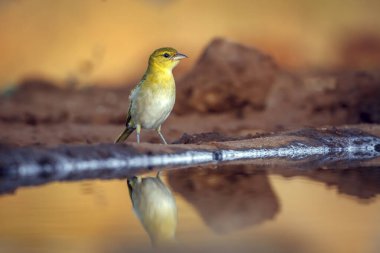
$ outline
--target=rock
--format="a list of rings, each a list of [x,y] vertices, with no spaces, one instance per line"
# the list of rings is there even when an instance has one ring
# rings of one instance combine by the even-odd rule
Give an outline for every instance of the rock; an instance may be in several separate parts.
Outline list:
[[[36,92],[47,91],[54,92],[62,90],[56,85],[56,83],[52,80],[51,80],[41,77],[35,76],[31,76],[20,81],[20,83],[18,86],[18,90],[21,92]]]
[[[343,37],[338,47],[338,67],[342,69],[352,70],[363,69],[377,69],[380,65],[380,37],[377,33],[373,33],[366,31],[352,31]]]
[[[214,39],[206,49],[193,69],[179,82],[175,112],[179,114],[187,114],[193,112],[206,114],[232,112],[240,119],[251,119],[254,127],[270,129],[299,127],[300,126],[314,126],[365,123],[380,123],[380,71],[350,71],[335,73],[323,73],[303,75],[289,73],[278,68],[273,60],[255,49],[246,47],[223,39]]]
[[[269,126],[279,124],[284,126],[290,128],[302,125],[311,126],[334,125],[364,123],[380,123],[380,73],[358,72],[346,72],[348,73],[328,74],[319,74],[315,76],[299,77],[298,78],[284,75],[278,78],[267,99],[266,109],[263,113],[262,121],[265,121]]]
[[[265,107],[266,98],[275,80],[277,74],[279,70],[272,58],[254,49],[222,39],[214,39],[205,50],[192,70],[179,82],[175,112],[181,114],[191,111],[195,111],[203,113],[222,112],[234,110],[239,110],[245,106],[251,106],[258,109]]]
[[[348,123],[380,123],[380,72],[372,72],[358,71],[348,73],[338,76],[337,81],[338,95],[339,95],[338,99],[348,105],[348,117],[346,121]]]

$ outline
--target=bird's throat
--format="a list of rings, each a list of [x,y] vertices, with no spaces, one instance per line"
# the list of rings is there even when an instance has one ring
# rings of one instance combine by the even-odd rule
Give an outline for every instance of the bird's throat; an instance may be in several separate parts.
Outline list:
[[[148,82],[148,83],[153,84],[165,86],[170,86],[174,85],[174,78],[172,73],[172,69],[164,68],[161,67],[157,65],[150,65],[147,70],[145,75]]]

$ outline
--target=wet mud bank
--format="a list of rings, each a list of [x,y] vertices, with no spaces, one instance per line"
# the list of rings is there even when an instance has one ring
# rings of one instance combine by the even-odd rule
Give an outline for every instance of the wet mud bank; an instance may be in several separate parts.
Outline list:
[[[354,166],[367,167],[380,166],[380,127],[360,125],[351,127],[314,129],[303,129],[296,131],[266,134],[262,134],[252,138],[229,138],[213,134],[203,134],[201,138],[185,136],[175,144],[165,145],[144,143],[136,144],[64,145],[50,148],[26,147],[14,148],[2,147],[0,151],[0,191],[5,192],[14,191],[18,186],[37,185],[55,181],[69,180],[122,178],[157,169],[165,169],[230,162],[251,164],[262,168],[289,167],[307,170],[323,167],[328,168],[349,168]]]

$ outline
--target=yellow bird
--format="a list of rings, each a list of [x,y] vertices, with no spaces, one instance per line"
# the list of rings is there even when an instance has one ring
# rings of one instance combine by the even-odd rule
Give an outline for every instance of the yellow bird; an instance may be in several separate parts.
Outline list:
[[[158,173],[156,177],[147,177],[143,178],[139,177],[133,177],[127,180],[129,192],[134,211],[150,238],[153,245],[159,247],[173,245],[176,243],[175,237],[177,225],[177,208],[175,200],[171,191],[162,181],[160,177],[160,173]]]
[[[140,135],[141,129],[152,129],[157,131],[163,143],[168,144],[161,132],[161,125],[169,115],[173,108],[175,101],[175,81],[172,72],[173,68],[178,64],[181,59],[187,58],[187,56],[178,52],[172,48],[161,48],[154,51],[151,55],[149,59],[148,67],[141,81],[132,91],[129,97],[130,103],[126,123],[126,128],[117,139],[116,143],[124,142],[135,129],[137,133],[137,143],[140,143]]]

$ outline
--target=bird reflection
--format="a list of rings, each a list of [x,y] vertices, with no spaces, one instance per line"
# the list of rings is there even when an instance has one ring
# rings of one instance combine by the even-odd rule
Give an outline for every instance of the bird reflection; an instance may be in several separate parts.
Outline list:
[[[137,216],[151,240],[153,246],[159,246],[170,245],[174,243],[177,224],[177,209],[175,200],[171,191],[163,182],[160,177],[160,173],[158,173],[156,177],[134,177],[127,179],[128,187],[130,196],[134,210]]]
[[[279,201],[272,187],[265,171],[251,170],[249,166],[243,165],[223,165],[216,168],[208,167],[196,168],[183,171],[171,171],[168,176],[168,182],[174,190],[179,193],[196,208],[207,225],[214,231],[218,233],[227,233],[242,229],[250,226],[257,225],[265,221],[273,219],[280,209]]]

